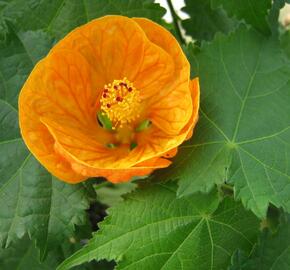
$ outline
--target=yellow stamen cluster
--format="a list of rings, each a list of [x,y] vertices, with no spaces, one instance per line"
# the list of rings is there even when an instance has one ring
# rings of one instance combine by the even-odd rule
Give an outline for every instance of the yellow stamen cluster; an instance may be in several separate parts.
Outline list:
[[[115,80],[111,84],[105,85],[100,102],[101,102],[101,109],[102,113],[108,117],[112,123],[113,129],[120,127],[121,129],[125,124],[129,124],[131,123],[140,117],[140,104],[141,100],[140,97],[140,93],[127,78],[120,80]]]

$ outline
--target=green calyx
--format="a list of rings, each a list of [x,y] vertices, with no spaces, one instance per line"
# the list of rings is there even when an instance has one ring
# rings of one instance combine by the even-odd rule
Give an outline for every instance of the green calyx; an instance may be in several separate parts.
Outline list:
[[[109,130],[113,130],[112,127],[112,123],[111,121],[106,114],[100,111],[99,113],[98,111],[97,117],[100,124],[103,128]]]
[[[147,120],[142,121],[137,127],[135,130],[136,132],[140,132],[147,129],[151,126],[152,122],[150,120],[146,119]]]

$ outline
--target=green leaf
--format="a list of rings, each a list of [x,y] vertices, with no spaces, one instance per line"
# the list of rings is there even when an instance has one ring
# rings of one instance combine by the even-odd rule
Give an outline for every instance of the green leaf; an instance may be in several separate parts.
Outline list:
[[[11,26],[6,37],[6,41],[0,44],[0,103],[1,107],[0,110],[6,110],[6,112],[10,111],[9,116],[14,118],[13,122],[17,127],[17,114],[18,94],[28,75],[38,60],[45,56],[49,50],[53,42],[50,36],[46,33],[42,31],[30,31],[17,33]],[[3,128],[3,135],[8,131]],[[15,133],[14,129],[10,132]]]
[[[248,259],[250,258],[248,256],[244,251],[238,250],[233,254],[231,261],[231,266],[227,269],[230,270],[258,270],[258,266],[256,262]]]
[[[200,119],[192,139],[179,148],[179,153],[168,170],[159,172],[156,178],[180,179],[178,193],[180,197],[199,191],[208,191],[215,185],[228,181],[233,184],[236,198],[241,199],[244,205],[260,217],[265,217],[269,201],[278,207],[282,206],[290,212],[290,203],[289,199],[290,189],[289,181],[290,177],[290,167],[287,161],[290,157],[290,93],[289,89],[290,71],[289,63],[280,49],[278,41],[266,38],[253,31],[240,28],[239,30],[227,37],[219,35],[211,44],[205,45],[196,57],[201,86],[201,102]]]
[[[58,270],[64,270],[87,261],[105,259],[111,260],[115,259],[118,263],[117,269],[171,269],[193,269],[198,265],[199,270],[218,269],[224,269],[228,264],[233,251],[240,247],[248,251],[252,248],[258,229],[259,223],[256,217],[249,212],[245,211],[240,203],[235,202],[229,197],[220,202],[216,192],[206,195],[198,194],[185,198],[176,198],[176,185],[168,184],[166,185],[157,185],[137,191],[127,196],[126,200],[117,206],[109,209],[109,216],[100,225],[100,229],[94,236],[87,246],[62,263]]]
[[[233,270],[239,269],[246,270],[288,270],[290,267],[290,231],[289,214],[287,220],[281,223],[278,233],[272,234],[270,231],[266,230],[261,234],[259,241],[252,256],[244,261],[244,268],[233,268]]]
[[[259,268],[255,269],[266,270],[288,270],[290,267],[290,229],[289,216],[288,218],[288,222],[282,223],[280,229],[277,234],[272,234],[267,230],[262,236],[256,252],[255,256],[258,261]]]
[[[161,23],[161,17],[165,14],[165,10],[152,0],[139,1],[129,0],[109,0],[54,0],[49,1],[45,0],[31,0],[27,1],[19,0],[12,0],[5,8],[3,12],[4,16],[10,20],[16,28],[19,31],[35,30],[42,29],[48,32],[58,39],[62,37],[77,26],[84,24],[95,18],[107,15],[122,15],[132,17],[146,17]]]
[[[225,0],[212,0],[212,5],[216,8],[222,6],[228,14],[229,16],[237,18],[243,20],[249,24],[250,24],[256,29],[265,34],[270,34],[269,27],[267,20],[268,11],[271,7],[271,0],[259,0],[255,1],[249,0],[237,0],[233,1]]]
[[[0,248],[0,269],[3,270],[44,270],[55,270],[58,264],[62,262],[66,257],[70,255],[82,246],[78,243],[73,243],[67,239],[62,245],[57,247],[52,251],[48,253],[47,257],[44,261],[40,262],[39,259],[39,250],[35,246],[33,242],[26,236],[24,238],[12,244],[9,248],[3,249]],[[75,270],[91,270],[95,269],[102,270],[113,270],[113,264],[108,262],[102,261],[103,262],[86,264],[79,267],[75,268]]]
[[[196,40],[212,40],[217,32],[227,33],[233,30],[237,26],[237,21],[229,18],[223,9],[219,7],[214,9],[211,6],[211,0],[185,0],[186,5],[182,10],[190,15],[190,19],[182,20],[182,24],[187,34],[192,36]]]
[[[18,145],[9,146],[9,156],[4,156],[4,161],[9,162],[11,170],[6,170],[1,176],[0,203],[0,235],[1,243],[7,247],[11,242],[15,242],[17,238],[21,238],[27,232],[32,239],[36,239],[37,244],[41,251],[41,258],[45,257],[47,251],[50,250],[63,241],[64,238],[72,236],[74,231],[74,225],[84,223],[85,218],[85,214],[84,210],[88,208],[88,202],[86,197],[86,193],[82,185],[72,185],[66,184],[56,179],[46,172],[34,158],[28,153],[24,154],[19,157],[17,151],[22,154]],[[18,158],[16,163],[15,161],[16,156]]]
[[[105,185],[99,184],[95,185],[95,189],[97,194],[97,197],[98,201],[110,207],[114,206],[123,201],[123,197],[122,196],[132,191],[136,188],[136,184],[132,183],[132,182],[116,184],[112,184],[107,182],[104,182]]]
[[[285,53],[290,60],[290,32],[289,30],[287,31],[286,32],[282,34],[281,39],[281,45],[284,50]]]
[[[17,269],[20,270],[51,270],[56,268],[59,262],[63,261],[62,260],[60,253],[56,251],[49,254],[47,258],[41,264],[39,261],[39,254],[33,243],[26,237],[23,239],[19,240],[10,247],[6,249],[0,249],[0,268],[3,270]]]

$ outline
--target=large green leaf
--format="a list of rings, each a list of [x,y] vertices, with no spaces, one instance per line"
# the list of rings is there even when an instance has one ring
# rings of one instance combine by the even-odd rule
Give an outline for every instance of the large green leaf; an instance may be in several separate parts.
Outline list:
[[[58,269],[63,270],[93,259],[105,259],[118,261],[117,269],[171,269],[193,269],[198,265],[199,270],[218,269],[224,269],[228,264],[233,251],[239,246],[248,251],[252,248],[258,229],[258,219],[252,214],[244,210],[241,204],[234,201],[229,197],[220,202],[217,193],[213,192],[207,195],[198,194],[185,198],[176,198],[176,185],[168,184],[166,185],[158,185],[140,190],[129,195],[124,202],[115,207],[109,209],[109,216],[100,225],[100,230],[94,236],[87,246],[66,260]]]
[[[232,270],[286,270],[290,269],[290,222],[289,215],[286,222],[286,220],[281,223],[278,232],[274,234],[267,230],[264,231],[261,235],[257,245],[252,255],[249,257],[244,254],[239,258],[243,261],[239,264],[238,262],[236,253],[236,260],[233,261],[233,266],[229,269]]]
[[[6,6],[3,12],[3,16],[13,22],[14,26],[19,30],[25,31],[42,29],[47,31],[55,37],[59,39],[71,30],[78,26],[83,24],[95,18],[107,15],[122,15],[132,17],[146,17],[161,23],[161,17],[165,14],[165,10],[152,0],[139,1],[131,0],[56,0],[46,1],[48,0],[30,0],[26,1],[20,0],[12,0],[10,4]]]
[[[290,203],[289,199],[290,189],[290,167],[288,161],[290,157],[290,92],[289,88],[290,72],[289,62],[279,47],[279,43],[274,40],[266,38],[253,31],[240,28],[239,30],[227,37],[219,35],[214,42],[203,47],[192,63],[198,66],[194,73],[199,73],[201,86],[201,101],[200,120],[195,130],[193,138],[180,147],[178,156],[174,160],[173,165],[166,171],[157,174],[158,178],[179,179],[179,196],[186,195],[199,191],[209,191],[215,183],[220,184],[227,180],[234,184],[235,193],[236,197],[241,199],[245,206],[261,217],[265,216],[269,201],[278,207],[282,206],[290,212]]]
[[[281,45],[284,50],[285,53],[288,57],[290,60],[290,32],[289,30],[287,31],[286,32],[282,34],[281,39]]]
[[[37,161],[28,154],[22,163],[18,166],[13,175],[1,175],[0,208],[0,230],[1,242],[7,246],[13,241],[22,237],[27,231],[32,239],[36,239],[38,245],[41,250],[42,258],[46,252],[62,242],[65,237],[73,236],[74,224],[81,224],[84,222],[85,214],[84,210],[89,207],[85,192],[82,185],[69,185],[59,181],[53,177],[42,168]]]
[[[41,263],[39,261],[39,256],[38,251],[35,247],[33,243],[26,237],[16,243],[15,243],[10,247],[6,249],[0,249],[0,270],[12,270],[16,269],[21,270],[51,270],[56,268],[58,264],[62,259],[61,252],[54,252],[49,254],[45,261]]]
[[[105,182],[101,184],[96,184],[95,187],[96,192],[98,201],[110,207],[116,205],[122,201],[123,201],[123,195],[132,191],[136,188],[135,184],[131,182],[126,183],[112,184],[108,182]]]
[[[212,40],[214,36],[217,32],[222,32],[227,33],[232,30],[233,30],[237,23],[235,20],[229,18],[223,9],[219,7],[214,10],[211,6],[211,0],[187,0],[183,11],[189,14],[190,18],[181,22],[187,34],[192,36],[196,40]]]
[[[255,253],[252,257],[252,261],[256,262],[257,266],[254,270],[286,270],[290,269],[290,219],[288,215],[288,220],[281,223],[279,231],[275,234],[271,234],[269,231],[264,232],[261,237],[258,245],[256,249]]]
[[[213,7],[217,7],[221,6],[228,12],[229,16],[236,17],[239,19],[244,20],[255,28],[263,33],[268,34],[269,32],[269,26],[267,20],[268,11],[271,7],[271,0],[259,0],[255,1],[249,0],[211,0]]]
[[[47,257],[44,261],[40,262],[39,259],[39,250],[35,246],[33,242],[26,236],[24,238],[12,244],[9,248],[3,249],[0,248],[0,270],[55,270],[58,264],[60,264],[63,260],[81,247],[81,244],[77,242],[75,243],[73,242],[74,238],[68,239],[59,246],[52,251],[48,253]],[[98,263],[94,262],[89,264],[82,265],[74,269],[77,270],[92,270],[96,269],[101,270],[113,270],[113,264],[103,261]]]
[[[249,258],[245,252],[240,250],[237,250],[233,255],[231,260],[231,264],[228,269],[229,270],[258,270],[258,266],[256,261],[250,260],[249,259]]]

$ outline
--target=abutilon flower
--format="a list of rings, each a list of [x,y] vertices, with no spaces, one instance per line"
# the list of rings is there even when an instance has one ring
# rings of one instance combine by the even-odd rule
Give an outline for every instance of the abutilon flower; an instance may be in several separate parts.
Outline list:
[[[19,98],[20,129],[24,140],[29,149],[44,167],[54,175],[65,182],[76,183],[85,180],[89,177],[102,176],[114,183],[128,181],[134,176],[142,176],[150,174],[155,169],[168,167],[171,163],[168,159],[176,154],[178,146],[191,136],[193,128],[198,118],[199,98],[199,88],[198,79],[190,81],[190,66],[176,39],[166,30],[150,20],[142,18],[129,18],[121,16],[106,16],[90,22],[74,30],[53,47],[49,54],[36,65],[22,89]]]

